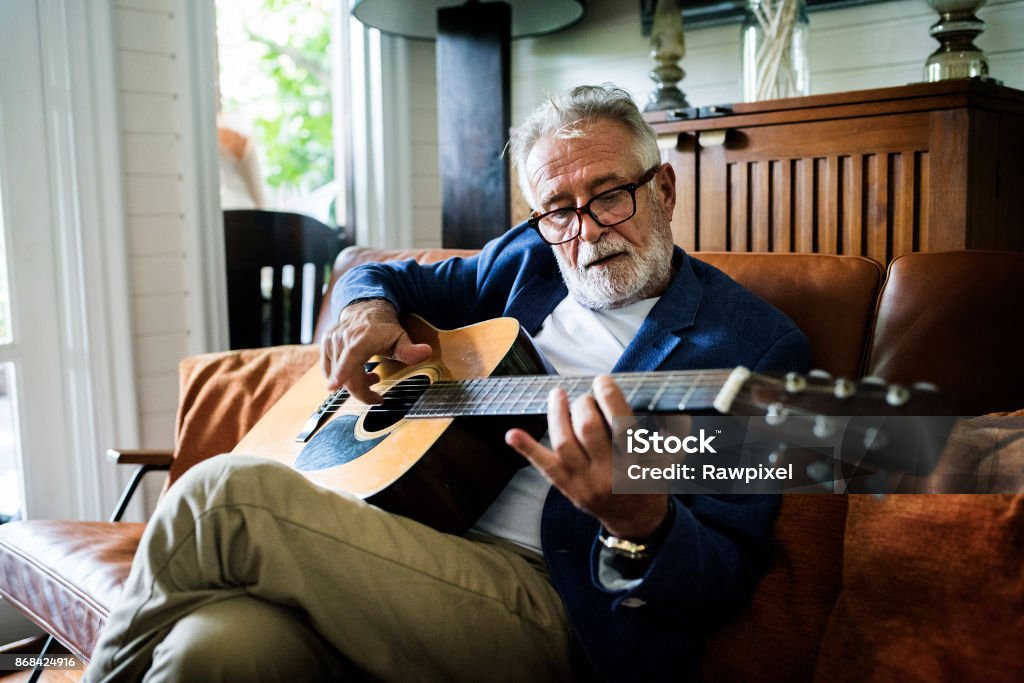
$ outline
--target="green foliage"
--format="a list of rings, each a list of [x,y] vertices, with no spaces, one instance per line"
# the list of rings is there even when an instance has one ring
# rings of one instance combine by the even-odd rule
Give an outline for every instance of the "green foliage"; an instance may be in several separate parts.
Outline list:
[[[260,98],[273,101],[275,106],[261,108],[262,113],[253,122],[263,156],[265,180],[270,187],[305,193],[334,180],[330,48],[331,0],[263,0],[252,16],[259,20],[246,21],[245,32],[251,41],[264,47],[258,67],[273,85],[274,93],[260,93]]]

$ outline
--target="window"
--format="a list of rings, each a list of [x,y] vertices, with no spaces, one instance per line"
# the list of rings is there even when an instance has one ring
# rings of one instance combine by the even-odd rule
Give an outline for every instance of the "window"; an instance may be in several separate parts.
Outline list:
[[[19,467],[20,450],[18,437],[13,355],[10,350],[12,346],[12,337],[6,245],[4,225],[3,197],[0,192],[0,523],[21,517],[22,491]]]
[[[220,114],[218,124],[221,144],[222,208],[266,208],[308,214],[329,225],[347,224],[345,168],[347,127],[341,119],[342,105],[339,55],[343,55],[337,12],[343,3],[332,0],[217,0]]]

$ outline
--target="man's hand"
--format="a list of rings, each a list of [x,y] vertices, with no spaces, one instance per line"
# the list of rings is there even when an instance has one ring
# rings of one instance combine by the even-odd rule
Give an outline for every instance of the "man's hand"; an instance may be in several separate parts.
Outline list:
[[[335,391],[344,385],[355,398],[367,403],[381,403],[381,397],[369,388],[380,379],[375,373],[366,373],[362,367],[373,355],[381,355],[409,365],[422,362],[431,356],[432,350],[428,344],[414,344],[399,322],[395,308],[386,300],[374,299],[354,303],[343,309],[336,324],[328,332],[321,345],[321,365],[328,382],[328,391]]]
[[[548,399],[548,425],[552,448],[548,450],[523,430],[513,429],[506,433],[506,442],[531,462],[576,506],[599,520],[609,533],[617,537],[636,540],[646,539],[655,532],[668,513],[668,496],[663,494],[612,494],[612,442],[607,426],[613,417],[629,416],[632,412],[621,391],[611,377],[601,376],[594,379],[593,394],[577,398],[570,408],[565,391],[553,389]]]

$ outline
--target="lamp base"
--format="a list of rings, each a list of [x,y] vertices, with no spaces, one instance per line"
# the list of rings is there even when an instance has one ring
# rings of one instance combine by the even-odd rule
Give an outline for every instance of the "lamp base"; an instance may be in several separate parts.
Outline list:
[[[468,2],[464,5],[438,9],[437,63],[439,151],[442,199],[442,243],[445,248],[478,248],[506,230],[511,220],[508,163],[502,154],[511,124],[510,65],[511,8],[505,2]]]
[[[978,77],[988,77],[988,63],[984,53],[972,41],[986,29],[985,22],[975,17],[975,12],[984,4],[986,0],[929,0],[928,4],[939,13],[939,19],[930,29],[930,35],[940,42],[940,46],[926,61],[924,72],[926,82],[934,82],[943,80]]]

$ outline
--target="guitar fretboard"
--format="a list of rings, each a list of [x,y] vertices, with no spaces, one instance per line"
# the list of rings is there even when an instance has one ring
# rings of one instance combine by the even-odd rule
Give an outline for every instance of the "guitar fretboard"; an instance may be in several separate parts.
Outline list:
[[[506,415],[541,415],[546,413],[548,394],[553,388],[563,388],[570,401],[591,392],[593,378],[568,376],[514,376],[438,382],[431,384],[408,410],[406,417],[413,418]],[[629,404],[635,412],[660,413],[675,413],[709,408],[728,377],[729,370],[615,374],[615,378]]]

